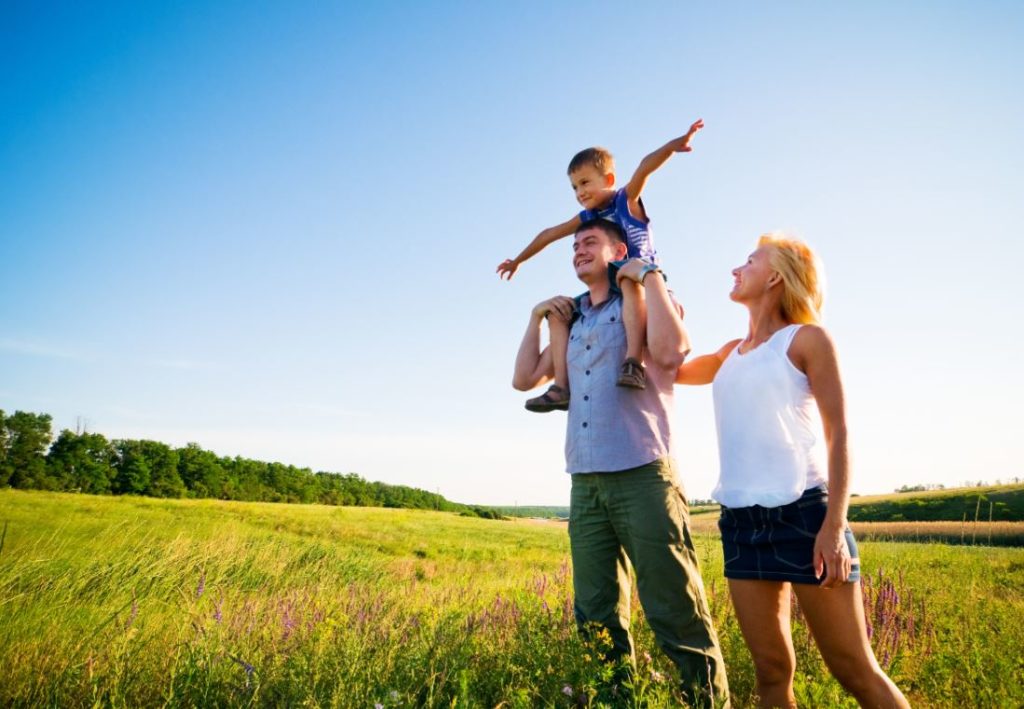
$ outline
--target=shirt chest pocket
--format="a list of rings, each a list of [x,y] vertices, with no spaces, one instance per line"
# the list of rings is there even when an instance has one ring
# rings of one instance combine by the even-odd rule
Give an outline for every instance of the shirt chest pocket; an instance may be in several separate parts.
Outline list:
[[[625,331],[618,315],[603,317],[587,328],[576,328],[571,335],[568,351],[568,359],[571,364],[584,365],[590,368],[599,367],[610,361],[616,369],[625,357],[626,347]]]

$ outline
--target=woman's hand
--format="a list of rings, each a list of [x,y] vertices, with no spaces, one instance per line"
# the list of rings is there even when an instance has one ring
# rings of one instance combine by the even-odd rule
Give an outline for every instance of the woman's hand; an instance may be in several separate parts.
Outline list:
[[[815,574],[820,579],[823,573],[827,574],[820,585],[825,588],[832,588],[845,583],[851,574],[852,564],[845,536],[846,524],[836,525],[827,519],[816,536],[813,555]]]

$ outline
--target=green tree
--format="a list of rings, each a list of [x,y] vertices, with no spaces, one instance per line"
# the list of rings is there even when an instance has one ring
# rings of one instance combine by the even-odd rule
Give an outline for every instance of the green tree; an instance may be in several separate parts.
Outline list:
[[[146,440],[119,440],[114,443],[117,454],[116,473],[112,487],[116,494],[135,494],[159,497],[182,497],[185,493],[185,487],[178,473],[178,460],[176,451],[164,443]]]
[[[6,416],[3,410],[0,408],[0,486],[4,486],[8,484],[9,476],[6,464],[8,445],[8,436],[6,424]]]
[[[217,456],[213,452],[204,450],[197,443],[189,443],[186,447],[177,449],[178,459],[178,471],[180,478],[193,497],[204,498],[210,497],[217,498],[223,498],[227,497],[226,479],[225,470]]]
[[[268,477],[266,472],[267,464],[263,462],[248,459],[237,456],[231,459],[223,459],[222,463],[227,471],[230,482],[231,499],[250,501],[273,501],[278,499],[273,490],[269,489],[264,482]]]
[[[450,502],[441,496],[418,488],[367,481],[354,473],[313,472],[307,468],[235,457],[219,457],[192,442],[180,450],[152,440],[107,440],[101,435],[63,430],[51,447],[51,416],[17,411],[11,416],[0,410],[0,484],[23,488],[76,490],[94,494],[132,494],[165,497],[191,496],[253,501],[318,502],[322,504],[435,509],[481,515],[494,512]]]
[[[154,441],[141,441],[144,453],[147,458],[150,469],[150,480],[144,494],[155,497],[174,497],[179,498],[185,495],[186,489],[178,472],[178,452],[166,444]]]
[[[114,440],[115,456],[115,476],[112,482],[112,489],[115,494],[143,494],[149,486],[151,473],[149,463],[140,440]]]
[[[48,414],[34,414],[27,412],[17,411],[12,415],[3,419],[5,456],[0,464],[0,484],[25,489],[52,489],[57,486],[47,475],[45,459],[46,452],[52,439],[51,418]]]
[[[59,482],[62,489],[94,494],[109,494],[115,474],[113,463],[116,454],[112,445],[105,437],[97,433],[75,433],[65,428],[51,447],[46,459],[50,477]]]

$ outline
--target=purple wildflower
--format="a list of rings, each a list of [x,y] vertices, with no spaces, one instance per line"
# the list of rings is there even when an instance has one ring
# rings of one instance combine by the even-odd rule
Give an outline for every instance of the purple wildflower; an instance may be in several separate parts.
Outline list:
[[[205,590],[205,570],[200,577],[196,590],[195,595],[197,599],[201,597]]]
[[[571,570],[568,558],[565,558],[556,575],[556,580],[559,584],[563,584],[570,578]]]
[[[138,606],[137,599],[133,597],[133,601],[130,612],[129,616],[124,626],[125,631],[126,630],[131,627],[135,620],[137,616],[138,612]]]
[[[566,684],[562,689],[562,693],[569,697],[573,697],[573,689],[570,685]]]
[[[282,639],[287,640],[292,635],[295,626],[295,622],[291,612],[290,606],[286,606],[283,611],[282,618],[282,622],[283,630]]]
[[[228,657],[243,668],[248,678],[252,677],[255,671],[255,669],[253,665],[233,655],[229,654],[228,653]]]

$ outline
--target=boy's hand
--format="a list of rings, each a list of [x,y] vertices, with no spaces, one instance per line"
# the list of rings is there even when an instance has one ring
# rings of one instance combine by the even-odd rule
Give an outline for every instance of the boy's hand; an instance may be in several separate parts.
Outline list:
[[[502,278],[506,280],[510,280],[517,270],[520,264],[516,259],[507,259],[497,266],[496,272],[499,274],[499,278]]]
[[[675,152],[691,152],[690,143],[695,134],[704,127],[703,119],[697,119],[690,127],[687,133],[664,144],[649,154],[642,160],[625,188],[630,213],[635,217],[646,221],[646,214],[639,202],[640,196],[650,176],[670,159]]]
[[[553,315],[560,318],[566,322],[569,322],[575,309],[575,301],[571,298],[567,296],[556,296],[541,302],[535,306],[532,312],[533,316],[539,321],[550,315]]]
[[[690,152],[692,149],[689,144],[696,133],[704,127],[703,119],[697,119],[690,127],[687,133],[679,138],[672,142],[672,148],[674,152]]]

